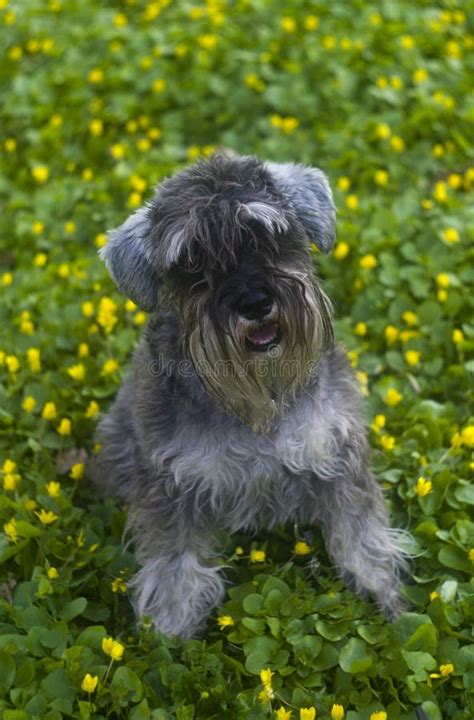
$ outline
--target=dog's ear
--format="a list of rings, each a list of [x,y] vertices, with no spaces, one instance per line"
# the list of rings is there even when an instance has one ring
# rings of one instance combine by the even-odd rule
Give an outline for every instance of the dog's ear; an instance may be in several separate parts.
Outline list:
[[[319,169],[291,163],[278,163],[268,162],[266,167],[270,172],[277,188],[284,196],[288,198],[295,212],[307,231],[310,239],[323,252],[328,253],[333,247],[335,240],[335,208],[331,189],[324,173]]]
[[[100,251],[100,256],[104,260],[111,275],[120,291],[130,298],[141,308],[149,312],[156,309],[160,282],[155,261],[155,247],[151,235],[152,228],[148,208],[144,207],[138,210],[125,221],[122,226],[109,232],[107,244]]]

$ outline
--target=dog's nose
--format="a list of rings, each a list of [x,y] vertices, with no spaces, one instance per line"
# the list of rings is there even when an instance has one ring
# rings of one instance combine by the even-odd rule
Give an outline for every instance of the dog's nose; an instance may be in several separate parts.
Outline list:
[[[271,295],[268,290],[260,287],[254,287],[247,290],[240,295],[237,305],[237,310],[241,316],[249,320],[258,320],[264,318],[271,311],[273,304],[273,300]]]

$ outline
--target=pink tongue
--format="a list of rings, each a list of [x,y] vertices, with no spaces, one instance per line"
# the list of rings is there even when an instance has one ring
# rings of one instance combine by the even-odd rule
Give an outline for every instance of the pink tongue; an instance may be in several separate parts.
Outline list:
[[[256,344],[265,344],[269,342],[275,338],[277,333],[277,328],[276,324],[271,324],[263,327],[257,330],[249,336],[250,341]]]

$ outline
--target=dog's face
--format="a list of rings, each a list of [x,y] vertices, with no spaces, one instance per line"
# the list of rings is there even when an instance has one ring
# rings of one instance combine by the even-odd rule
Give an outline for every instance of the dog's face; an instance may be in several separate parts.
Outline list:
[[[266,431],[272,418],[285,402],[308,381],[320,356],[332,341],[330,304],[314,277],[309,246],[313,242],[326,253],[334,243],[334,209],[331,193],[324,175],[318,170],[290,164],[262,163],[254,157],[240,157],[217,153],[163,182],[150,204],[137,212],[110,236],[102,254],[119,288],[140,306],[152,313],[160,305],[172,310],[178,316],[184,350],[208,391],[222,402],[225,407],[258,432]]]

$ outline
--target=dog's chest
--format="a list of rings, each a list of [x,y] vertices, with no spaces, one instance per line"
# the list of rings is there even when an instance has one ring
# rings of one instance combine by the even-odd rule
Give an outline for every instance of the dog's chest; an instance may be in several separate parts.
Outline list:
[[[295,517],[308,491],[308,479],[314,467],[327,456],[329,439],[323,423],[306,407],[282,420],[270,435],[257,435],[245,427],[223,417],[197,423],[175,434],[171,446],[162,449],[155,459],[167,467],[178,487],[193,493],[204,502],[216,520],[232,531],[242,528],[251,528],[260,524],[273,525]]]

